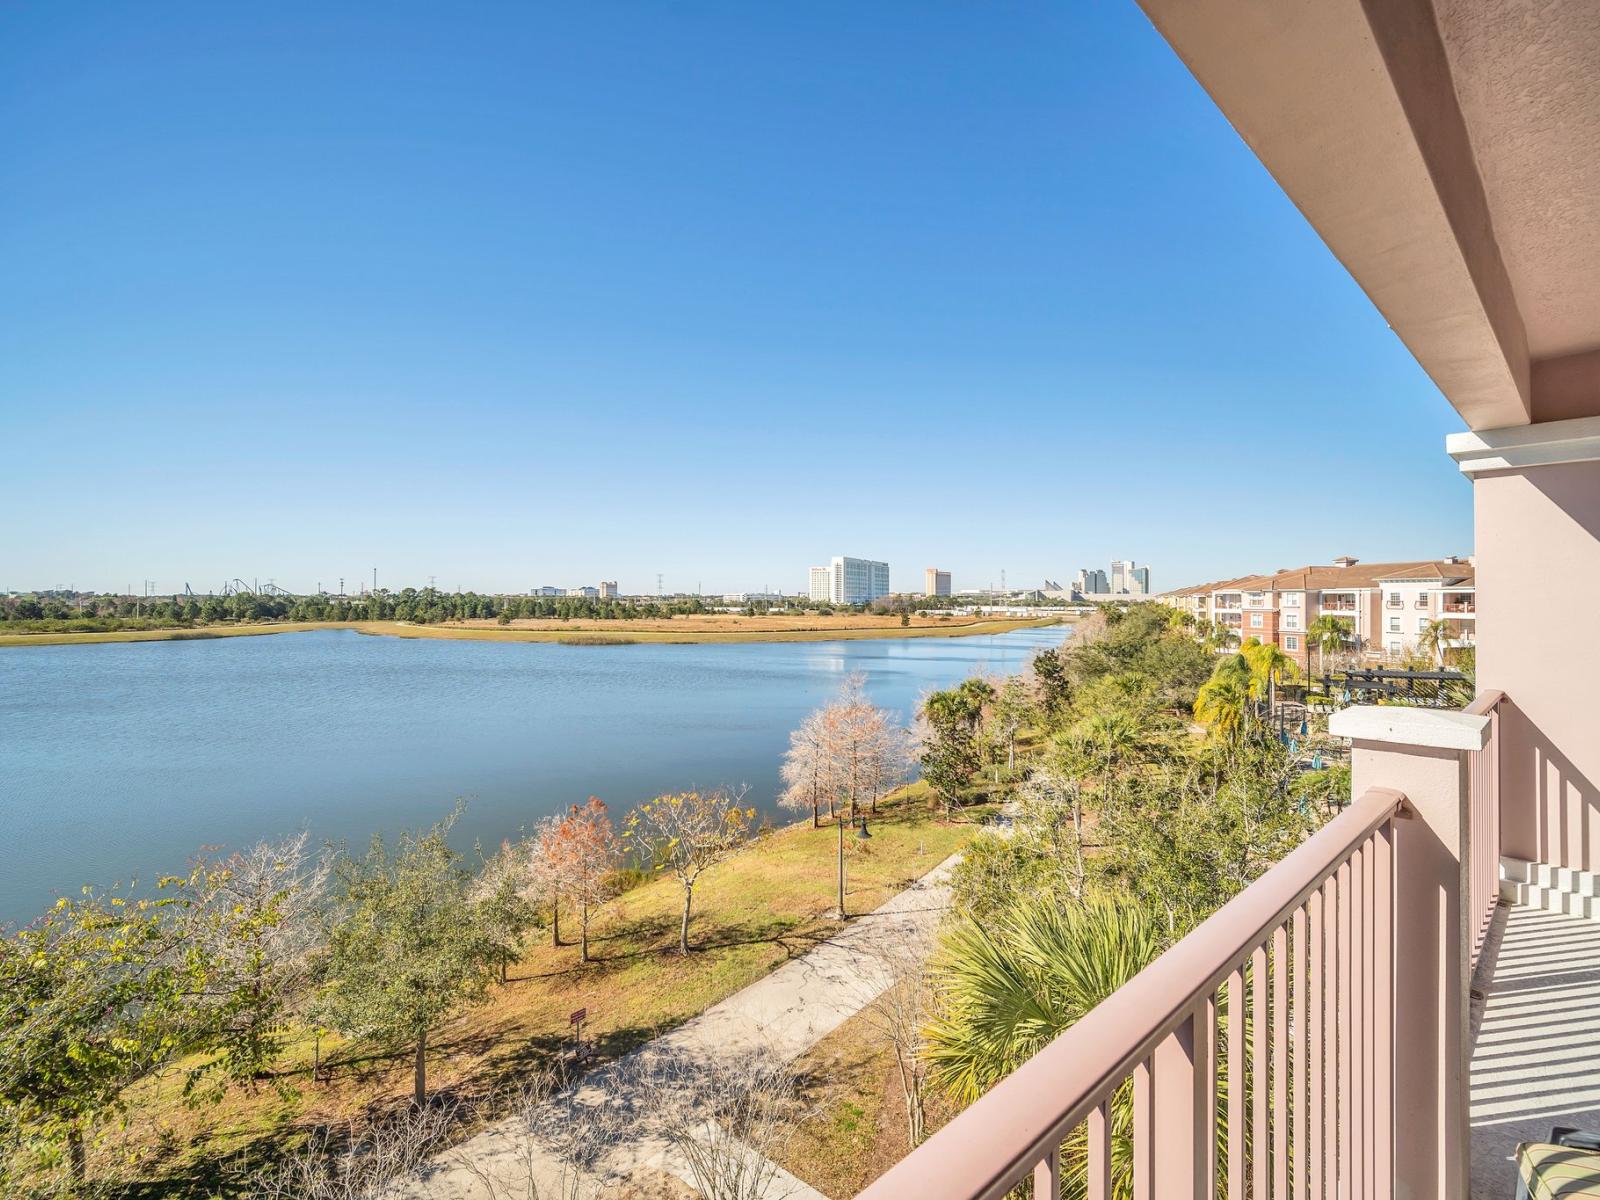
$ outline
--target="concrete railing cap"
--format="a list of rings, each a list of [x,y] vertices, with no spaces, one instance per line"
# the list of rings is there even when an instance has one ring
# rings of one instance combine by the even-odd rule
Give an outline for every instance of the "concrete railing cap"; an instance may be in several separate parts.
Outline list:
[[[1329,717],[1329,733],[1357,741],[1390,743],[1395,745],[1460,750],[1481,750],[1487,745],[1490,732],[1490,717],[1461,712],[1399,706],[1350,706]]]

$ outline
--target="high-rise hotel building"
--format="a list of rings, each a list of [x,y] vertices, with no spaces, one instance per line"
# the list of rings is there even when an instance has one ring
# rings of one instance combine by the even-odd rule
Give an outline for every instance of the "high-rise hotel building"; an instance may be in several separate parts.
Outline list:
[[[887,562],[835,556],[828,567],[810,567],[809,580],[809,595],[811,600],[843,604],[863,604],[889,594],[889,568]]]

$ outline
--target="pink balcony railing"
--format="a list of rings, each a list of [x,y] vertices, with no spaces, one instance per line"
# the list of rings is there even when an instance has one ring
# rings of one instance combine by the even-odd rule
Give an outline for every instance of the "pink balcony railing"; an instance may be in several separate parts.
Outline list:
[[[1472,967],[1476,969],[1480,952],[1492,921],[1499,893],[1500,825],[1498,707],[1505,695],[1499,691],[1486,691],[1479,694],[1465,711],[1469,714],[1487,716],[1490,722],[1489,739],[1483,750],[1468,752],[1469,835],[1468,840],[1468,896],[1470,928],[1473,938]]]
[[[1230,1198],[1388,1196],[1392,1177],[1395,1103],[1394,1024],[1403,989],[1394,968],[1396,821],[1406,813],[1400,793],[1375,787],[868,1188],[860,1200],[994,1200],[1032,1176],[1036,1200],[1071,1194],[1104,1200],[1130,1189],[1135,1200],[1216,1196],[1222,1187]],[[1427,997],[1418,997],[1417,1010],[1431,1013]]]

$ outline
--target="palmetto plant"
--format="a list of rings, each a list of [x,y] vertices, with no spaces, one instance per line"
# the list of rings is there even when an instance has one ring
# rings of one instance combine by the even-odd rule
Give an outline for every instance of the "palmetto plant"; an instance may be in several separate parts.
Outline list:
[[[970,1103],[1089,1012],[1151,962],[1162,950],[1163,927],[1154,915],[1129,903],[1101,899],[1082,905],[1024,905],[989,923],[963,922],[946,934],[935,961],[936,1015],[928,1027],[926,1045],[930,1083],[961,1104]],[[1113,1175],[1122,1183],[1116,1195],[1123,1196],[1131,1173],[1131,1102],[1124,1087],[1111,1106]],[[1083,1196],[1085,1188],[1084,1137],[1078,1132],[1064,1146],[1065,1197]]]

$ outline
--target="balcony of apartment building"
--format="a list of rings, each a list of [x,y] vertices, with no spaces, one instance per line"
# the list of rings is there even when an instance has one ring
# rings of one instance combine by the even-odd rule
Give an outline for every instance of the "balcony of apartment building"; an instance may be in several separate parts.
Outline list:
[[[1034,1196],[1169,1198],[1512,1200],[1523,1172],[1533,1196],[1600,1195],[1600,1156],[1558,1141],[1557,1126],[1600,1134],[1600,740],[1594,736],[1600,647],[1569,635],[1591,614],[1588,583],[1600,573],[1600,154],[1571,148],[1600,146],[1600,27],[1587,0],[1330,0],[1265,5],[1252,0],[1139,0],[1151,21],[1465,422],[1445,445],[1473,486],[1476,591],[1449,594],[1475,618],[1479,698],[1463,711],[1353,706],[1329,721],[1352,744],[1352,803],[1109,999],[974,1103],[864,1193],[873,1200],[993,1200],[1031,1179]],[[1552,1185],[1550,1172],[1585,1173],[1585,1181]],[[1530,602],[1525,581],[1546,580]]]
[[[1464,712],[1357,706],[1334,715],[1330,726],[1352,741],[1353,801],[1342,813],[864,1192],[862,1200],[999,1198],[1031,1178],[1035,1197],[1288,1197],[1514,1197],[1517,1145],[1545,1140],[1554,1124],[1600,1132],[1600,874],[1501,855],[1537,819],[1528,790],[1507,791],[1506,696],[1486,690]]]
[[[1237,611],[1243,607],[1243,597],[1239,594],[1220,594],[1215,599],[1213,604],[1214,610],[1223,611]]]
[[[1475,596],[1474,592],[1442,592],[1440,607],[1442,613],[1458,616],[1476,617]]]
[[[1337,594],[1323,593],[1319,606],[1321,611],[1331,613],[1354,613],[1357,609],[1357,602],[1354,594]]]

